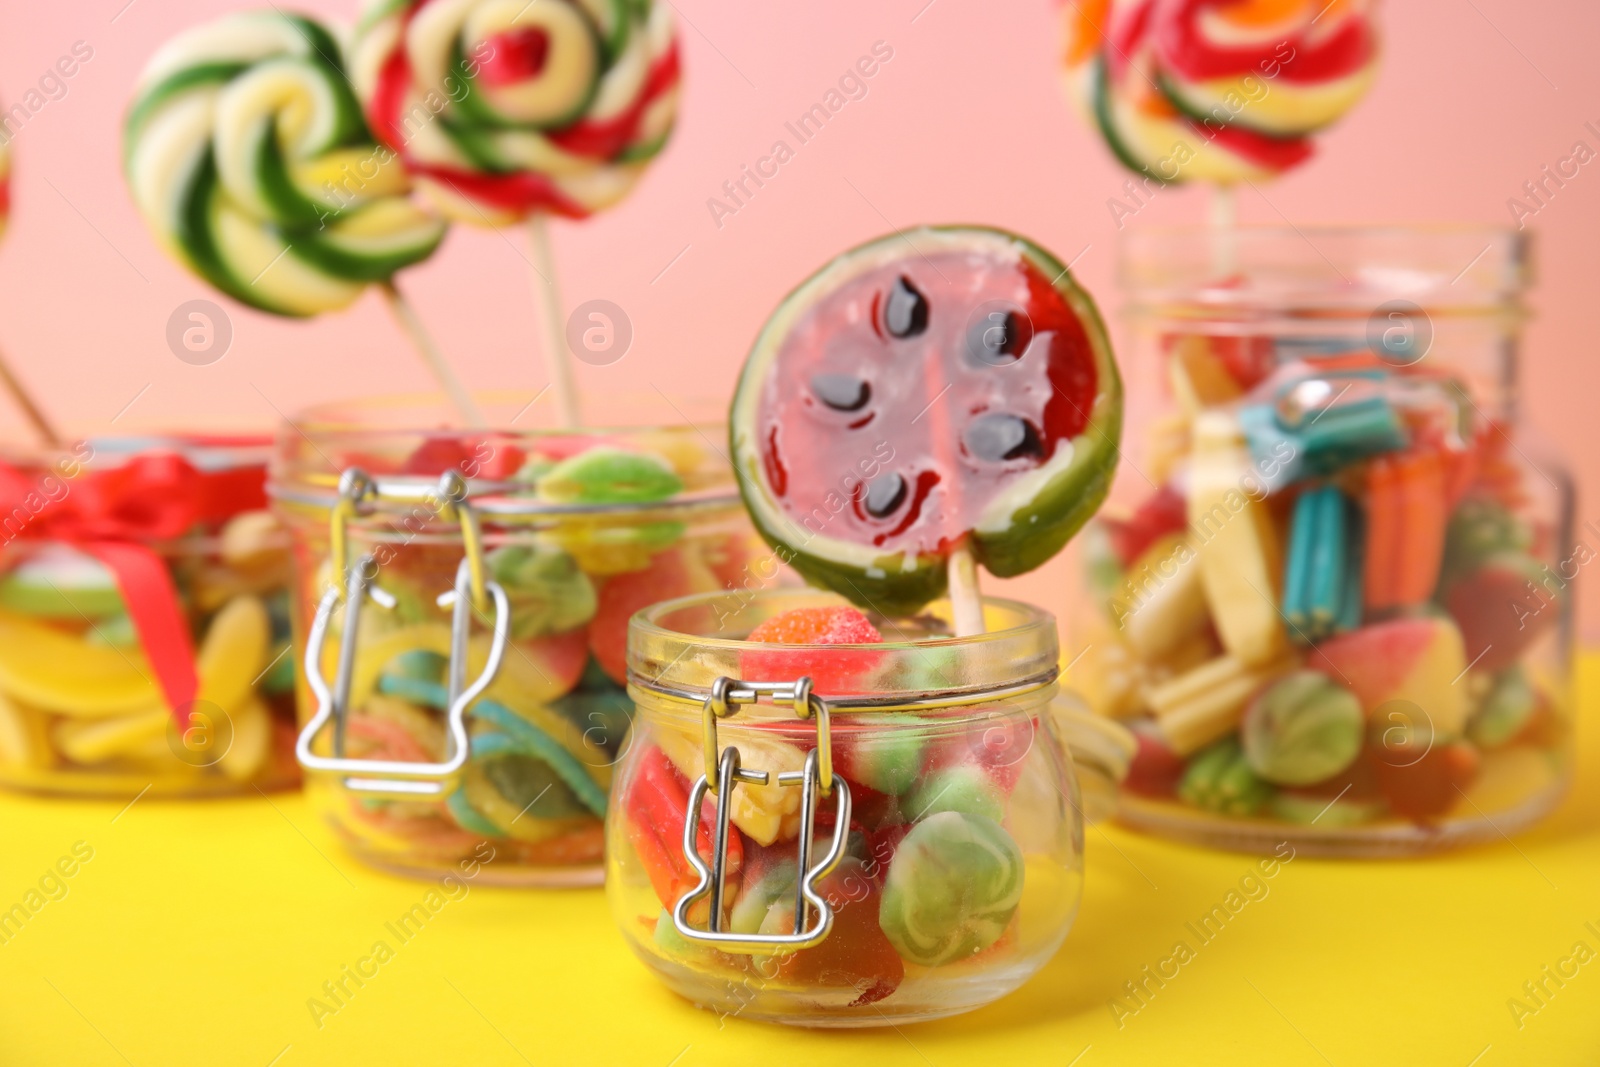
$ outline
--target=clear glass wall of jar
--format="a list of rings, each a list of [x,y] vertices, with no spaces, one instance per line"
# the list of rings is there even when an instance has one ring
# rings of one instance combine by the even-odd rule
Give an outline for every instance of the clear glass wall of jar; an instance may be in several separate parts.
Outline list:
[[[307,790],[326,820],[360,858],[387,869],[434,877],[464,861],[483,863],[483,878],[509,884],[597,884],[603,876],[603,819],[615,764],[627,737],[633,709],[623,690],[627,620],[649,603],[695,592],[762,587],[778,576],[752,565],[759,544],[744,516],[715,428],[528,429],[527,399],[482,398],[490,430],[428,429],[453,423],[448,411],[427,399],[401,397],[320,408],[300,416],[281,434],[270,492],[294,536],[297,644],[301,657],[327,591],[334,588],[317,660],[331,699],[320,699],[310,681],[300,689],[303,723],[337,698],[345,713],[306,733],[303,757],[359,761],[308,775]],[[451,663],[460,661],[463,687],[479,678],[492,658],[499,664],[459,719],[470,753],[453,767]],[[339,659],[348,627],[348,573],[361,572],[365,587],[341,695]],[[453,644],[454,607],[439,601],[460,579],[475,601],[463,644]],[[508,615],[503,648],[494,637],[496,587],[503,592]],[[335,525],[345,532],[344,564],[336,563]],[[468,559],[481,560],[483,587],[478,583]],[[340,492],[362,478],[343,506]],[[374,762],[397,765],[374,773]]]
[[[1084,541],[1090,597],[1074,622],[1085,657],[1070,679],[1101,713],[1127,720],[1141,738],[1120,811],[1124,821],[1154,832],[1226,847],[1269,849],[1287,837],[1309,852],[1372,855],[1420,851],[1512,832],[1551,810],[1570,775],[1572,583],[1585,549],[1573,544],[1571,480],[1516,402],[1518,347],[1529,270],[1525,236],[1497,227],[1130,229],[1122,244],[1121,277],[1127,300],[1124,363],[1130,378],[1125,460],[1111,502]]]
[[[208,795],[289,786],[300,777],[294,761],[293,657],[289,653],[288,536],[265,507],[267,437],[171,436],[88,439],[64,448],[0,451],[0,494],[4,547],[0,551],[0,785],[37,792],[122,797]]]
[[[629,646],[629,683],[639,713],[618,774],[608,826],[608,894],[614,918],[633,951],[671,988],[702,1007],[744,1018],[825,1027],[877,1026],[964,1012],[1013,991],[1055,954],[1073,921],[1082,888],[1082,831],[1077,782],[1052,718],[1058,648],[1054,619],[1042,610],[1007,601],[987,601],[990,634],[953,640],[941,603],[919,618],[873,620],[893,642],[866,646],[777,646],[740,640],[762,621],[787,609],[843,603],[831,594],[785,589],[749,597],[699,596],[655,606],[635,616]],[[721,900],[712,905],[719,797],[728,799]],[[797,870],[815,871],[813,902],[796,909]],[[826,705],[826,715],[792,689],[802,676]],[[709,759],[715,776],[736,765],[744,778],[704,781]],[[807,791],[814,804],[811,836],[804,829]],[[704,790],[694,826],[684,825]]]

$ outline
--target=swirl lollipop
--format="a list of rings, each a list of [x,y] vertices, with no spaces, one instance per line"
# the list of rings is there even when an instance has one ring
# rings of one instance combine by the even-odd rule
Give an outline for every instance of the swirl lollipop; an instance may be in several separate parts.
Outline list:
[[[250,306],[279,315],[306,317],[347,307],[370,285],[378,285],[433,372],[469,420],[479,421],[468,397],[393,285],[393,274],[430,256],[443,237],[447,223],[408,199],[409,179],[394,152],[372,141],[342,66],[339,48],[327,30],[310,19],[273,12],[234,14],[182,33],[154,54],[141,77],[125,126],[125,172],[139,210],[156,235],[181,262],[222,292]]]
[[[539,276],[534,285],[544,307],[550,368],[567,422],[577,423],[577,400],[563,352],[560,305],[543,219],[551,213],[580,220],[621,200],[666,142],[676,115],[679,80],[678,47],[668,5],[637,0],[372,0],[358,25],[351,50],[351,76],[376,136],[400,155],[421,189],[450,219],[501,227],[529,218]]]
[[[1067,5],[1064,68],[1069,91],[1086,110],[1120,163],[1162,184],[1200,179],[1221,186],[1273,177],[1311,158],[1311,134],[1337,120],[1363,96],[1375,73],[1378,50],[1369,0],[1092,0]]]

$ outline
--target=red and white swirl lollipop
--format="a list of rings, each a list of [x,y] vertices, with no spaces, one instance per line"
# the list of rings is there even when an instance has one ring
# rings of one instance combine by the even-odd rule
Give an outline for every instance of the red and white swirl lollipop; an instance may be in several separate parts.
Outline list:
[[[1064,67],[1069,91],[1083,105],[1118,160],[1132,170],[1166,184],[1198,179],[1222,186],[1271,178],[1309,159],[1314,151],[1310,135],[1337,120],[1363,96],[1375,73],[1378,53],[1371,0],[1083,0],[1066,6]]]
[[[543,219],[553,214],[581,220],[622,200],[667,141],[675,119],[679,92],[679,50],[669,4],[641,0],[370,0],[350,45],[351,75],[375,135],[399,153],[421,190],[448,218],[500,228],[530,218],[539,275],[535,287],[545,311],[549,364],[567,422],[577,423],[577,398],[566,361],[560,307]]]

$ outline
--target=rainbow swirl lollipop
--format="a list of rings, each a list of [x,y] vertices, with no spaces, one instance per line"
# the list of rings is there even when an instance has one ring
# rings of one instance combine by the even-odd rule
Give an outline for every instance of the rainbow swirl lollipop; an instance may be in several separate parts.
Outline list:
[[[394,152],[373,142],[342,67],[338,46],[327,30],[307,18],[272,12],[231,15],[181,34],[153,55],[140,80],[125,126],[125,171],[138,207],[148,224],[178,258],[216,288],[253,307],[283,315],[310,316],[353,303],[370,283],[387,283],[397,271],[430,256],[442,238],[447,224],[408,199],[409,178]]]
[[[452,219],[501,227],[537,212],[582,219],[621,200],[668,139],[676,116],[679,82],[678,46],[668,4],[639,0],[373,0],[357,28],[351,51],[352,78],[376,135],[401,154],[421,189]]]
[[[1164,183],[1199,180],[1222,184],[1270,178],[1307,160],[1314,150],[1309,135],[1337,120],[1363,96],[1375,74],[1378,52],[1372,0],[1083,0],[1066,6],[1064,67],[1069,91],[1084,107],[1118,159],[1128,168]]]

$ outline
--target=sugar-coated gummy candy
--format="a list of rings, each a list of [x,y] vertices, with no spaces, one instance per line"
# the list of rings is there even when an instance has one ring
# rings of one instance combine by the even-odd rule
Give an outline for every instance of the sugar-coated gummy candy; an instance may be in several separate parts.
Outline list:
[[[859,729],[849,734],[835,731],[835,762],[841,773],[848,779],[881,793],[898,796],[915,786],[922,771],[927,747],[926,738],[913,717],[895,715],[892,722],[853,722]]]
[[[948,810],[919,821],[898,845],[885,878],[878,923],[898,954],[909,962],[931,967],[970,957],[996,943],[1012,920],[1022,895],[1025,868],[1022,852],[1008,832],[991,818]]]
[[[1255,698],[1246,711],[1240,733],[1245,754],[1251,768],[1266,781],[1285,786],[1308,785],[1326,779],[1348,767],[1358,754],[1363,741],[1364,721],[1361,704],[1354,694],[1318,671],[1297,671],[1276,681]]]

